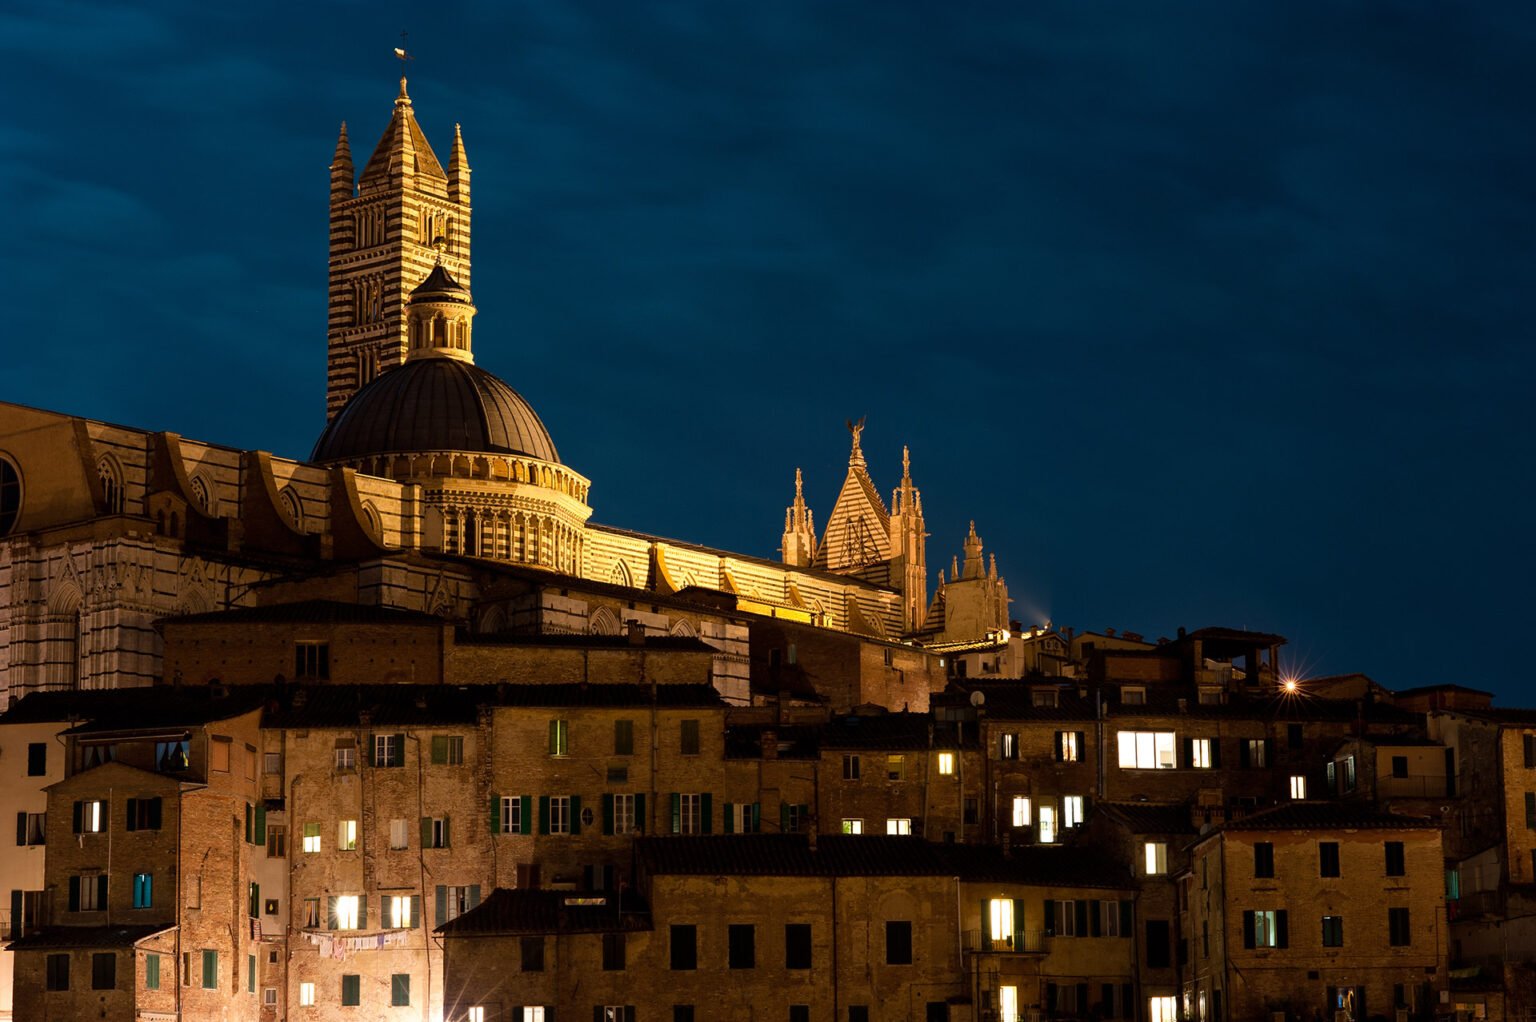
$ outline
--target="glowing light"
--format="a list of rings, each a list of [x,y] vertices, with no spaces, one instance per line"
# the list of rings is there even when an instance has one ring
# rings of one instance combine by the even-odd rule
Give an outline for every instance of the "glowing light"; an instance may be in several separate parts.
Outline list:
[[[1295,679],[1288,679],[1284,681],[1284,688],[1286,692],[1291,693],[1297,692],[1298,684]]]

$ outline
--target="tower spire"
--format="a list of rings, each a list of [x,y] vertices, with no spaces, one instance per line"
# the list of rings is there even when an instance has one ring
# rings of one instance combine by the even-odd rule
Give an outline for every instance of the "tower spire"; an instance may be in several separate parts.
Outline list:
[[[784,563],[796,566],[809,566],[814,558],[816,545],[812,514],[804,500],[802,470],[797,467],[795,475],[795,495],[792,505],[786,509],[785,529],[781,549],[781,556]]]
[[[337,143],[330,168],[331,176],[331,199],[333,204],[352,197],[354,190],[354,171],[347,131],[346,122],[342,120]]]

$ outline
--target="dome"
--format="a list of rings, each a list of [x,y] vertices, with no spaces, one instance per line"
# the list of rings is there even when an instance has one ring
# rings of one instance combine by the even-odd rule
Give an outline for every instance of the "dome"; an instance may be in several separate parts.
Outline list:
[[[447,358],[414,358],[388,371],[356,393],[324,430],[310,458],[316,462],[350,461],[383,454],[436,451],[455,451],[523,455],[559,464],[555,446],[535,411],[516,391],[490,373],[466,361]]]

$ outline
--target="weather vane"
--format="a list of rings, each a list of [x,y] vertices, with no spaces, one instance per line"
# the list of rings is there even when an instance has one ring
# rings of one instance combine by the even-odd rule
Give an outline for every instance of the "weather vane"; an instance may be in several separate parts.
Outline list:
[[[406,48],[408,33],[405,31],[401,31],[401,45],[394,48],[394,53],[401,63],[401,73],[403,78],[405,74],[406,63],[414,59],[413,55],[410,54]]]

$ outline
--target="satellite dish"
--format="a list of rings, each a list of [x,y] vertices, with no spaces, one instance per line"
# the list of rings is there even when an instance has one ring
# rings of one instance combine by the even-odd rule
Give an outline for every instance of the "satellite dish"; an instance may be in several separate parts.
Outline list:
[[[981,707],[985,701],[985,696],[982,691],[976,690],[971,693],[969,698],[970,704],[974,707]]]

